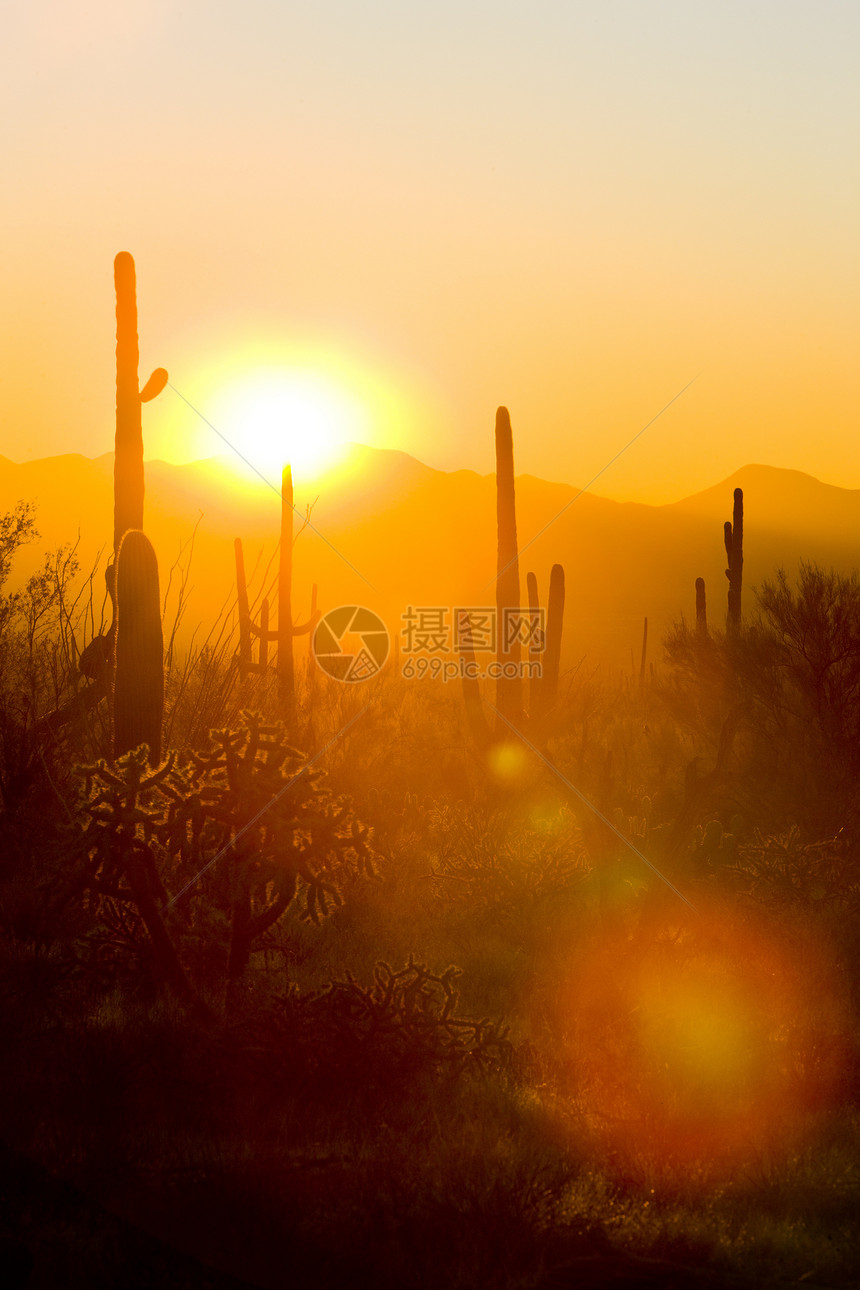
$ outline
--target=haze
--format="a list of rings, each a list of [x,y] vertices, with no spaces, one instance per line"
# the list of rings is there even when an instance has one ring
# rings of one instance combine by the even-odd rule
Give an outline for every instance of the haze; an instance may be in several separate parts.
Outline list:
[[[3,201],[7,253],[2,266],[3,454],[16,461],[72,451],[98,457],[113,446],[113,254],[126,246],[138,262],[142,374],[163,363],[174,387],[230,438],[229,386],[261,367],[322,381],[359,408],[357,437],[373,446],[400,448],[438,468],[492,471],[492,412],[499,402],[510,406],[517,430],[517,471],[583,485],[693,378],[697,380],[599,480],[599,492],[616,499],[675,501],[754,461],[804,470],[829,483],[860,486],[857,434],[859,9],[848,3],[582,4],[315,4],[90,4],[84,11],[41,0],[6,14],[0,92],[7,129]],[[168,390],[146,415],[147,456],[177,462],[213,455],[224,447],[174,392]]]

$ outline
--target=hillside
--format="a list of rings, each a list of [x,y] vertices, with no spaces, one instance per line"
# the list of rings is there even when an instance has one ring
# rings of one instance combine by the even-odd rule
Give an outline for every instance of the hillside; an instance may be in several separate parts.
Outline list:
[[[569,667],[586,655],[589,665],[630,666],[631,649],[638,655],[643,619],[647,614],[654,643],[675,616],[692,613],[695,578],[705,577],[711,621],[720,622],[726,608],[722,524],[731,514],[733,488],[743,486],[745,497],[745,586],[750,589],[782,564],[791,572],[803,557],[844,569],[856,564],[860,526],[860,491],[837,488],[795,471],[751,464],[706,491],[662,507],[618,502],[525,475],[516,480],[521,574],[533,568],[545,597],[551,564],[560,561],[567,575],[566,662]],[[495,492],[493,476],[433,470],[406,454],[355,445],[345,466],[315,489],[295,480],[296,507],[312,506],[311,525],[303,531],[296,545],[294,613],[303,615],[315,580],[323,608],[357,600],[379,611],[394,632],[408,606],[492,605],[495,562]],[[212,459],[178,467],[158,460],[147,463],[146,526],[159,554],[163,585],[181,550],[195,537],[185,630],[210,622],[234,593],[233,538],[243,537],[248,571],[258,568],[257,585],[278,541],[280,502],[276,486],[238,480],[223,461]],[[85,568],[107,551],[112,527],[112,455],[91,459],[71,454],[17,464],[0,458],[0,509],[23,497],[36,501],[43,550],[80,537],[79,550]],[[34,548],[20,558],[17,577],[32,570],[40,554]]]

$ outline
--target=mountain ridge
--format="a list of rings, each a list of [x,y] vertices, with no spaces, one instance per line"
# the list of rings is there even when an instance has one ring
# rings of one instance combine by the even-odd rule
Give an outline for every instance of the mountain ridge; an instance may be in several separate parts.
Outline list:
[[[745,488],[745,611],[753,607],[752,587],[782,564],[790,574],[803,558],[845,570],[856,566],[860,528],[860,490],[846,490],[785,468],[750,464],[712,487],[673,503],[623,502],[523,473],[516,478],[521,587],[527,571],[535,572],[544,601],[551,565],[562,563],[567,576],[567,660],[584,655],[628,666],[631,647],[638,650],[645,615],[654,642],[675,618],[694,615],[696,577],[706,579],[710,621],[721,626],[725,611],[723,523],[731,517],[734,486]],[[313,581],[319,585],[321,607],[363,602],[383,615],[393,631],[409,605],[485,605],[494,599],[496,532],[494,477],[467,470],[441,472],[398,450],[361,447],[351,454],[349,466],[319,483],[294,480],[297,511],[312,507],[311,522],[296,542],[293,609],[304,617]],[[261,555],[263,568],[279,542],[280,502],[275,481],[242,480],[224,467],[222,457],[175,465],[154,459],[146,463],[145,525],[159,556],[163,577],[195,533],[187,624],[211,620],[235,591],[233,542],[242,537],[249,571]],[[0,513],[23,497],[36,499],[41,545],[21,552],[14,571],[19,581],[39,564],[39,552],[80,536],[79,553],[84,569],[106,558],[113,537],[112,455],[91,458],[71,453],[13,464],[0,458]]]
[[[594,490],[565,480],[550,479],[528,472],[516,474],[516,481],[529,481],[541,486],[569,489],[581,496],[587,496],[622,506],[641,506],[657,509],[689,507],[708,499],[719,490],[742,486],[761,473],[786,481],[804,481],[804,486],[812,486],[823,491],[860,498],[860,488],[849,488],[824,481],[812,474],[789,467],[776,466],[761,462],[749,462],[713,484],[669,502],[651,502],[638,499],[612,498]],[[459,476],[477,480],[494,479],[493,472],[482,473],[466,467],[450,471],[435,467],[400,449],[374,447],[355,443],[346,446],[379,461],[396,459],[418,467],[429,475],[448,478]],[[99,464],[113,462],[113,451],[90,456],[76,452],[57,454],[17,461],[0,454],[0,466],[21,469],[46,466],[50,463],[69,461]],[[192,471],[207,467],[222,468],[226,474],[235,469],[229,454],[215,454],[208,457],[177,463],[158,457],[144,459],[144,468],[165,468],[172,471]],[[324,475],[318,478],[310,477],[312,483],[318,484],[326,479]],[[247,478],[242,472],[237,472],[237,478]]]

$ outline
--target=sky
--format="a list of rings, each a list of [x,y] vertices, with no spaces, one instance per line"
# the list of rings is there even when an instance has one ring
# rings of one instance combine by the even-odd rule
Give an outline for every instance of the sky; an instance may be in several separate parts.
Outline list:
[[[493,470],[493,415],[500,402],[511,408],[517,471],[572,483],[621,500],[672,501],[717,482],[751,461],[804,470],[828,482],[860,488],[860,5],[789,0],[520,3],[247,0],[243,3],[14,1],[5,7],[0,73],[2,255],[0,259],[0,454],[17,461],[70,451],[93,456],[113,450],[114,362],[113,255],[128,249],[137,261],[142,383],[156,365],[169,369],[171,386],[143,411],[146,456],[181,461],[241,449],[299,459],[322,417],[328,434],[404,450],[441,469]]]

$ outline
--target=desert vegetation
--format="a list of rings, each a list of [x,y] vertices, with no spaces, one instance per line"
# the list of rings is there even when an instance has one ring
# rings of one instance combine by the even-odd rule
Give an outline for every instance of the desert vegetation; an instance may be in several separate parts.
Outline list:
[[[118,256],[116,523],[108,568],[82,576],[73,545],[54,552],[23,586],[14,581],[15,556],[35,537],[39,517],[25,501],[0,519],[0,964],[5,999],[0,1074],[6,1274],[37,1285],[508,1287],[855,1283],[860,1142],[856,1099],[860,858],[856,793],[860,739],[860,581],[808,562],[796,583],[781,569],[756,589],[743,585],[744,496],[727,497],[727,590],[690,586],[691,623],[680,604],[673,630],[626,674],[601,673],[598,659],[561,667],[561,633],[576,631],[562,566],[552,568],[543,633],[498,649],[497,662],[538,662],[532,678],[407,680],[397,656],[360,683],[327,674],[293,642],[313,639],[326,591],[299,625],[290,602],[295,539],[290,471],[284,470],[280,566],[249,585],[238,538],[236,602],[182,649],[153,547],[146,536],[140,408],[168,379],[160,368],[139,391],[133,261]],[[512,428],[506,409],[497,412],[497,612],[540,609],[539,584],[518,553]],[[463,622],[458,658],[474,664],[473,623]],[[277,594],[278,624],[269,627],[269,596]]]

